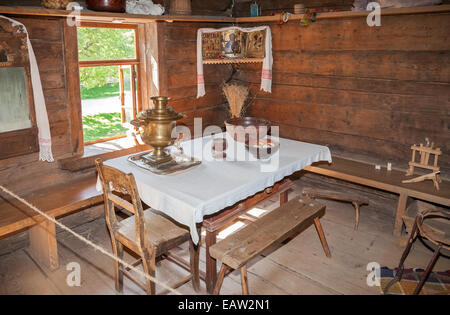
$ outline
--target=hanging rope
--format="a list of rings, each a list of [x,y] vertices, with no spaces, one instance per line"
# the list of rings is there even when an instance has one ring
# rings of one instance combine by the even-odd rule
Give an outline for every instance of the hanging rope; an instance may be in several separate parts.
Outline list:
[[[109,252],[105,249],[82,236],[58,221],[54,218],[48,215],[36,207],[17,195],[6,188],[0,185],[0,189],[9,195],[16,199],[20,201],[35,211],[64,230],[70,233],[83,242],[94,248],[96,250],[100,252],[114,260],[118,261],[120,263],[124,266],[130,269],[153,282],[161,286],[175,294],[181,295],[181,293],[146,273],[138,269],[124,261],[125,260],[120,259]]]

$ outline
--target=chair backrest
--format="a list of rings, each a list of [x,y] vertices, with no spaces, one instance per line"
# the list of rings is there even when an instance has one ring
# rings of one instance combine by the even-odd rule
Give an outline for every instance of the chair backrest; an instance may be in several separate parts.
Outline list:
[[[450,244],[449,233],[448,233],[450,225],[450,212],[433,209],[421,209],[416,217],[416,224],[421,236],[424,237],[437,246],[439,242],[444,249],[450,250]],[[432,226],[428,225],[427,219],[431,221],[431,220],[435,219],[440,220],[442,230],[439,230]]]
[[[115,232],[120,226],[115,213],[115,206],[119,206],[129,211],[134,214],[136,227],[136,236],[137,244],[142,248],[146,248],[144,217],[142,203],[139,196],[135,180],[133,174],[127,174],[113,167],[103,165],[103,163],[100,159],[96,159],[96,165],[103,190],[105,209],[105,216],[108,227],[115,238]],[[130,202],[124,198],[122,197],[129,196],[131,202]]]

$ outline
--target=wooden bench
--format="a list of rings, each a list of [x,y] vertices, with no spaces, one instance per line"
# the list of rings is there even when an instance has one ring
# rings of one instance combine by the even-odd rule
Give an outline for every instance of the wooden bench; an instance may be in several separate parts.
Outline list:
[[[11,198],[3,193],[0,196],[0,238],[4,238],[27,228],[29,229],[30,245],[31,252],[36,259],[51,269],[55,269],[59,267],[55,224],[46,220],[40,215],[19,201]],[[39,189],[28,195],[22,197],[29,202],[50,216],[56,218],[64,216],[89,207],[102,203],[103,199],[102,193],[96,190],[97,176],[90,176],[83,178],[74,180],[58,185]]]
[[[224,277],[230,270],[241,269],[242,292],[245,296],[249,293],[248,286],[246,265],[248,261],[257,256],[272,245],[276,243],[280,243],[289,238],[294,234],[302,231],[314,223],[326,256],[330,258],[331,256],[319,219],[325,214],[325,206],[311,199],[304,197],[298,198],[298,197],[270,212],[266,215],[234,233],[209,248],[210,255],[216,259],[222,262],[214,292],[214,294],[219,294]]]
[[[333,164],[323,163],[317,163],[303,168],[307,171],[374,188],[394,193],[399,195],[399,199],[395,216],[394,229],[394,235],[400,236],[403,225],[402,217],[405,213],[409,196],[410,197],[439,204],[446,206],[450,206],[450,181],[443,181],[440,185],[440,190],[435,189],[433,183],[429,181],[414,183],[402,183],[402,180],[407,179],[405,172],[396,170],[388,171],[384,168],[377,171],[373,165],[336,157],[333,157]]]

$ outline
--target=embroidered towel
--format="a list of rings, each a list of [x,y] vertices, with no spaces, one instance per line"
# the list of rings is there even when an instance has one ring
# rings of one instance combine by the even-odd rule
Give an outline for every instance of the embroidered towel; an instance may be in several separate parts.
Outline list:
[[[51,137],[48,117],[39,71],[36,59],[26,28],[23,24],[7,17],[0,15],[0,18],[10,21],[13,26],[21,26],[21,32],[27,33],[27,42],[30,64],[31,80],[34,100],[35,114],[38,131],[39,147],[39,160],[50,162],[54,161],[51,148]]]
[[[263,60],[262,72],[261,77],[261,90],[271,93],[272,79],[272,67],[273,63],[272,48],[272,44],[271,31],[269,26],[262,26],[250,28],[246,28],[236,27],[232,26],[219,29],[206,28],[202,28],[198,29],[197,36],[197,99],[205,95],[205,89],[203,69],[202,44],[202,34],[220,31],[224,31],[234,29],[240,30],[244,32],[248,32],[262,30],[266,30],[265,49],[265,56]]]

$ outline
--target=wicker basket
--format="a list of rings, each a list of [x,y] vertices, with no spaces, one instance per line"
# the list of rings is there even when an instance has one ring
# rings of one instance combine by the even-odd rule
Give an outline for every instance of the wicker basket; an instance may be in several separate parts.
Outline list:
[[[41,6],[45,8],[52,9],[66,9],[67,5],[72,1],[70,0],[41,0]]]

